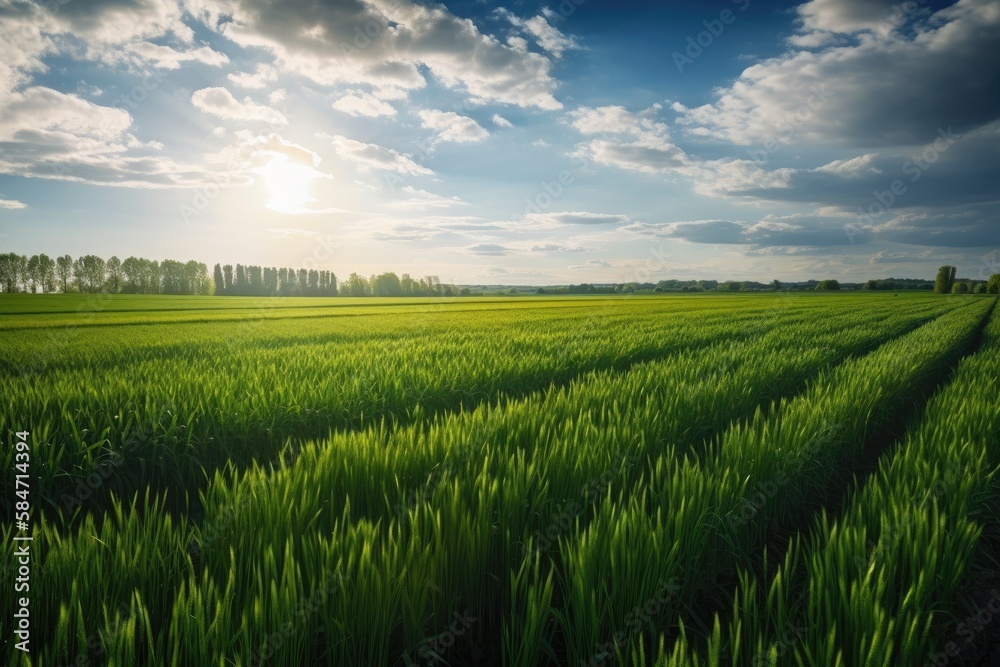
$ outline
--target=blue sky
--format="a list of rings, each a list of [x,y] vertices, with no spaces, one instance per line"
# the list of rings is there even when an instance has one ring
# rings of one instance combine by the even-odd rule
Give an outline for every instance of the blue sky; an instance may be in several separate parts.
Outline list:
[[[889,2],[885,0],[738,1],[637,3],[590,0],[431,3],[412,0],[47,0],[0,0],[0,251],[111,255],[287,266],[317,265],[341,275],[387,271],[438,276],[444,282],[525,284],[703,278],[750,279],[932,277],[941,264],[956,264],[962,277],[983,278],[1000,270],[1000,2],[982,0]]]

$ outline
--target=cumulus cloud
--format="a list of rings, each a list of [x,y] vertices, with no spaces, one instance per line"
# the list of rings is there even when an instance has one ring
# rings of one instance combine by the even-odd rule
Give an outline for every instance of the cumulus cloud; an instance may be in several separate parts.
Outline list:
[[[578,144],[572,155],[591,163],[617,167],[622,169],[650,173],[664,173],[675,171],[687,163],[687,155],[672,142],[666,125],[655,120],[654,114],[660,110],[659,104],[640,112],[631,112],[621,106],[611,106],[593,108],[582,107],[568,114],[567,118],[576,130],[585,135],[605,135],[606,138],[594,139]]]
[[[239,168],[248,169],[264,165],[274,157],[281,157],[292,163],[310,167],[317,167],[321,161],[320,156],[310,149],[285,139],[279,134],[258,135],[246,129],[235,132],[237,141],[218,152],[205,155],[209,163],[226,164],[232,169]]]
[[[811,0],[799,6],[795,10],[799,17],[804,31],[817,31],[848,34],[867,31],[883,34],[890,32],[907,20],[908,15],[915,13],[916,9],[907,12],[897,0]]]
[[[153,188],[197,187],[209,181],[212,175],[202,167],[184,164],[167,158],[146,154],[161,147],[155,142],[141,142],[129,132],[133,120],[125,110],[96,105],[76,95],[62,93],[46,87],[33,86],[9,95],[0,108],[0,173],[20,176],[124,187]]]
[[[124,45],[121,50],[109,52],[102,55],[102,59],[110,63],[124,62],[151,66],[162,69],[173,70],[179,69],[183,63],[196,62],[213,66],[221,66],[230,62],[227,56],[206,46],[197,47],[180,50],[167,46],[145,41],[138,41]]]
[[[480,243],[465,247],[463,250],[466,254],[482,256],[503,256],[513,253],[514,249],[504,245],[493,243]]]
[[[620,231],[637,235],[661,238],[674,238],[696,243],[719,244],[727,244],[746,243],[745,233],[747,228],[746,224],[725,220],[701,220],[667,223],[653,223],[635,222],[620,228]]]
[[[262,122],[274,125],[287,125],[288,121],[283,114],[267,106],[254,103],[250,97],[245,97],[243,101],[237,100],[227,89],[220,87],[211,87],[195,91],[192,95],[192,102],[195,107],[202,111],[225,119],[243,121]]]
[[[336,110],[355,116],[377,117],[382,116],[394,116],[398,113],[394,107],[371,94],[360,90],[352,90],[346,95],[335,101],[331,106]]]
[[[674,104],[682,122],[697,136],[722,138],[741,145],[804,142],[872,147],[919,145],[940,128],[951,127],[957,132],[970,131],[1000,117],[1000,97],[994,93],[1000,76],[1000,60],[993,55],[1000,36],[1000,6],[990,0],[962,0],[935,13],[929,20],[909,22],[906,30],[878,30],[894,9],[888,0],[878,2],[818,0],[802,6],[799,11],[806,26],[835,32],[863,32],[864,37],[846,45],[836,45],[816,51],[794,50],[747,68],[733,84],[719,91],[716,102],[692,108]]]
[[[607,214],[579,211],[570,212],[530,213],[524,217],[527,222],[533,225],[547,226],[574,225],[607,225],[624,224],[629,221],[629,216],[621,214]]]
[[[613,266],[609,261],[601,259],[591,259],[580,265],[573,265],[569,267],[572,270],[578,270],[600,268],[609,268]]]
[[[512,123],[508,120],[498,114],[494,114],[492,118],[492,122],[498,127],[512,127]]]
[[[406,175],[432,175],[433,171],[415,162],[409,157],[394,150],[374,144],[364,143],[338,135],[331,136],[320,133],[319,137],[330,141],[338,156],[343,159],[357,164],[364,169],[375,169],[395,172]]]
[[[460,143],[481,141],[489,137],[489,132],[482,127],[472,119],[453,112],[446,112],[438,110],[422,110],[417,113],[421,119],[422,127],[435,130],[439,140]]]
[[[27,207],[27,205],[17,200],[5,199],[0,199],[0,209],[7,210],[14,210],[23,209]]]
[[[274,82],[278,79],[278,72],[274,67],[264,64],[259,64],[253,73],[242,72],[230,73],[228,76],[229,81],[239,87],[251,89],[261,89]]]
[[[530,35],[534,38],[538,46],[558,58],[567,50],[580,48],[575,37],[565,35],[557,28],[551,25],[545,16],[538,15],[528,19],[523,19],[504,9],[499,9],[496,14],[506,19],[513,25]]]
[[[281,68],[321,84],[358,83],[413,91],[426,85],[421,66],[445,86],[467,93],[473,100],[499,102],[555,110],[562,106],[552,95],[557,83],[551,75],[551,61],[543,55],[518,50],[481,31],[471,20],[457,17],[442,5],[425,5],[406,0],[346,0],[332,4],[318,0],[295,0],[277,4],[263,0],[229,0],[225,3],[191,0],[185,4],[193,15],[241,46],[262,48],[272,52]]]
[[[548,243],[542,243],[531,245],[528,250],[533,253],[554,253],[577,252],[582,252],[586,251],[586,248],[562,243],[550,242]]]
[[[419,211],[431,209],[447,208],[468,204],[457,196],[445,197],[409,186],[403,186],[402,191],[408,198],[386,203],[386,207],[400,210],[413,211]]]

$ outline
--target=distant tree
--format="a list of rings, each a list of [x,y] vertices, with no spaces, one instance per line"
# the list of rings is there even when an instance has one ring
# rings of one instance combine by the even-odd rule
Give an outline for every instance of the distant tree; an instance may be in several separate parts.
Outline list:
[[[144,266],[144,260],[131,256],[122,262],[122,271],[124,278],[123,292],[133,294],[142,292],[146,269]]]
[[[19,291],[22,278],[27,269],[27,258],[15,253],[5,253],[0,255],[0,283],[4,292],[13,293]]]
[[[62,292],[65,293],[69,291],[69,287],[72,276],[72,271],[73,261],[71,255],[65,255],[56,258],[56,275],[60,284]]]
[[[837,291],[841,289],[839,281],[832,279],[828,279],[819,282],[815,289],[818,291]]]
[[[42,288],[47,293],[53,293],[56,291],[55,268],[55,262],[47,254],[39,254],[39,274]]]
[[[969,283],[962,281],[960,282],[955,282],[952,288],[952,293],[957,294],[969,294]]]
[[[462,288],[460,292],[460,296],[471,296],[471,292],[470,288],[466,287]]]
[[[403,296],[416,296],[416,292],[419,288],[418,284],[408,273],[404,273],[400,278],[400,283]]]
[[[225,293],[225,281],[221,265],[218,263],[214,265],[213,274],[213,280],[215,284],[215,293],[220,294]]]
[[[244,266],[238,263],[236,266],[236,273],[233,288],[233,294],[242,295],[246,293],[247,283],[246,271]]]
[[[207,296],[213,294],[215,285],[208,271],[208,266],[204,263],[191,260],[184,264],[183,273],[183,294]]]
[[[29,289],[31,293],[37,293],[41,285],[41,281],[39,259],[39,255],[33,255],[27,260],[26,269],[27,267],[26,276]]]
[[[116,256],[112,256],[107,260],[105,269],[106,275],[106,288],[109,293],[121,293],[123,285],[123,273],[121,260]]]
[[[973,292],[976,294],[982,294],[986,293],[987,286],[986,283],[978,282],[975,286]]]
[[[160,264],[160,271],[162,278],[162,293],[172,295],[184,294],[184,265],[177,260],[163,260]]]
[[[73,272],[79,291],[84,292],[96,293],[104,287],[106,276],[105,272],[106,266],[106,261],[95,255],[86,255],[76,259],[73,263]]]
[[[371,291],[373,296],[396,297],[402,296],[403,293],[400,279],[395,273],[387,272],[375,277],[371,284]]]
[[[263,284],[263,272],[261,266],[246,266],[247,289],[247,293],[253,295],[260,295],[264,293]]]
[[[947,265],[940,267],[934,285],[934,292],[938,294],[947,294],[952,292],[954,281],[955,283],[956,267]]]
[[[162,292],[163,281],[162,268],[159,262],[154,260],[142,259],[141,262],[143,274],[141,286],[141,293],[146,294],[158,294]]]
[[[345,286],[346,291],[346,295],[354,297],[368,296],[368,282],[365,278],[354,272],[352,272],[349,277]]]
[[[771,282],[771,285],[774,291],[779,291],[782,287],[782,283],[777,279],[776,279]]]
[[[987,293],[992,294],[1000,294],[1000,274],[994,274],[990,276],[987,285]]]

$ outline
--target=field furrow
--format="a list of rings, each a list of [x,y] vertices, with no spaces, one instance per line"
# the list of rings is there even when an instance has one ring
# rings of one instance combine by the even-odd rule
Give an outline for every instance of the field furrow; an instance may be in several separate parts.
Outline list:
[[[730,429],[701,463],[661,457],[651,475],[648,488],[618,504],[605,504],[595,521],[578,535],[571,535],[560,542],[565,597],[557,602],[556,614],[569,663],[593,661],[595,656],[625,654],[644,632],[675,625],[683,610],[705,604],[701,596],[718,576],[735,571],[749,553],[758,553],[771,529],[796,524],[808,516],[810,502],[837,469],[859,456],[869,440],[892,415],[919,396],[923,386],[946,374],[974,339],[990,304],[984,303],[946,315],[860,359],[843,364],[801,396],[782,402],[774,412]],[[635,609],[657,600],[658,615],[635,624]],[[525,594],[529,600],[546,599],[550,587],[541,580]]]
[[[0,389],[8,400],[0,414],[0,430],[15,424],[21,415],[31,415],[41,426],[32,434],[33,457],[44,471],[36,484],[50,505],[42,508],[53,521],[62,511],[71,514],[80,506],[100,508],[109,491],[128,497],[135,489],[200,489],[207,475],[220,467],[272,461],[287,444],[383,422],[390,428],[445,412],[468,410],[505,396],[517,398],[596,370],[626,369],[633,364],[732,338],[747,338],[771,327],[779,311],[790,325],[809,318],[808,309],[785,303],[748,309],[735,316],[727,309],[699,308],[667,318],[654,311],[634,319],[619,305],[560,322],[504,315],[488,320],[473,318],[467,330],[441,330],[434,321],[410,323],[381,319],[352,331],[337,331],[328,325],[311,333],[286,325],[240,332],[212,331],[214,343],[196,346],[185,327],[173,333],[185,337],[185,353],[144,340],[130,348],[128,336],[104,346],[86,337],[69,341],[59,355],[90,348],[97,357],[44,367],[41,372],[0,378]],[[0,456],[11,464],[11,451]],[[97,473],[100,484],[87,483]]]
[[[980,351],[962,361],[950,382],[929,404],[918,425],[854,497],[839,519],[821,515],[808,538],[792,540],[775,574],[763,579],[744,573],[734,595],[732,618],[710,637],[706,651],[696,651],[684,637],[657,658],[656,666],[707,665],[773,665],[777,664],[914,666],[958,663],[968,649],[973,648],[983,624],[976,614],[966,617],[955,604],[966,580],[985,521],[997,522],[991,513],[1000,497],[996,476],[1000,459],[1000,399],[997,370],[1000,360],[1000,314],[995,313],[985,332]],[[1000,591],[990,591],[980,612],[999,606]],[[952,614],[960,620],[945,623],[944,632],[933,623]]]
[[[315,656],[334,649],[349,664],[380,664],[382,657],[419,654],[423,640],[448,624],[453,614],[467,612],[482,620],[470,636],[498,635],[503,614],[489,608],[510,605],[506,591],[526,560],[524,545],[534,531],[547,529],[563,499],[574,499],[584,487],[588,501],[596,501],[617,484],[623,489],[644,479],[629,467],[604,475],[623,455],[645,460],[681,453],[782,394],[797,391],[805,379],[847,355],[859,354],[933,317],[936,307],[888,318],[878,309],[805,325],[789,314],[751,340],[717,344],[699,352],[639,366],[623,374],[599,373],[534,400],[516,401],[447,418],[432,426],[340,434],[320,447],[306,446],[292,465],[271,475],[261,468],[229,483],[217,479],[207,498],[205,520],[194,535],[185,539],[186,525],[157,532],[178,576],[173,587],[187,579],[178,598],[167,591],[146,591],[143,603],[156,621],[156,646],[181,629],[162,625],[166,618],[183,619],[176,606],[190,603],[190,595],[221,595],[230,577],[240,582],[229,603],[234,609],[272,608],[271,592],[252,583],[293,576],[296,590],[312,591],[324,581],[320,564],[340,564],[347,581],[335,607],[315,616],[277,651],[290,665],[301,652]],[[244,639],[226,654],[247,657],[261,637],[280,625],[289,610],[281,606],[259,618],[231,616],[217,622]],[[58,636],[88,636],[94,624],[79,625],[109,598],[94,599],[80,586],[74,595],[69,579],[52,579],[52,590],[67,590],[66,607],[82,611],[55,622]],[[129,551],[129,540],[146,541],[142,526],[117,532],[86,523],[79,534],[100,533],[102,542],[115,541],[114,551]],[[123,569],[116,605],[129,599],[134,562]],[[281,506],[282,516],[266,534],[258,530],[260,515]],[[85,569],[103,573],[116,566],[94,550]],[[364,601],[381,615],[377,618],[339,613]],[[198,543],[198,568],[186,565],[188,538]],[[81,544],[72,538],[59,546],[62,553],[82,553]],[[216,661],[212,654],[192,652],[187,659]],[[312,564],[296,572],[285,571],[292,562]],[[241,556],[271,553],[262,561]],[[131,526],[131,512],[118,519]],[[342,627],[320,622],[334,617]],[[419,566],[402,554],[418,555]]]

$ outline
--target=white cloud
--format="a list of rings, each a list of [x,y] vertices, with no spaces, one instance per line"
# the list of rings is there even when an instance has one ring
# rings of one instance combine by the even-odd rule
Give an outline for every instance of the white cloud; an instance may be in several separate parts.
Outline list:
[[[360,142],[339,135],[333,136],[320,134],[319,137],[330,141],[339,157],[358,164],[363,168],[371,168],[395,172],[406,175],[433,175],[430,169],[418,164],[406,155],[401,154],[394,150],[377,145]]]
[[[551,76],[551,61],[541,54],[521,52],[480,31],[471,20],[457,17],[442,5],[422,5],[409,0],[345,1],[331,4],[320,0],[301,0],[292,12],[283,4],[260,0],[229,0],[224,3],[201,0],[187,0],[186,7],[195,16],[241,46],[263,48],[273,53],[280,68],[323,85],[354,83],[412,91],[427,85],[420,67],[424,67],[443,85],[467,93],[473,100],[498,102],[545,109],[558,109],[562,105],[552,96],[557,83]]]
[[[909,23],[907,30],[883,30],[878,27],[894,6],[886,0],[815,1],[801,7],[806,25],[845,33],[864,32],[851,43],[810,51],[793,50],[747,68],[733,84],[718,91],[716,102],[692,108],[674,104],[680,120],[696,136],[727,140],[740,145],[795,144],[811,142],[817,145],[839,144],[860,147],[920,145],[933,137],[939,128],[953,127],[957,133],[977,128],[1000,117],[1000,96],[995,95],[995,83],[1000,75],[1000,60],[993,56],[1000,37],[1000,5],[990,0],[961,0],[937,12],[932,18]]]
[[[505,245],[493,243],[479,243],[464,248],[463,250],[466,254],[480,256],[504,256],[516,252],[515,249]]]
[[[630,221],[629,216],[621,214],[608,214],[579,211],[569,211],[568,212],[530,213],[524,219],[532,225],[541,225],[546,227],[558,225],[616,225],[625,224]]]
[[[573,265],[569,267],[572,270],[582,270],[598,268],[611,268],[613,265],[609,261],[601,259],[591,259],[580,265]]]
[[[411,186],[403,186],[402,191],[408,198],[387,203],[386,207],[400,210],[417,211],[465,205],[468,203],[456,196],[445,197],[431,193],[421,189],[417,189]]]
[[[354,116],[366,116],[370,117],[387,116],[394,116],[398,113],[395,108],[371,94],[358,90],[353,90],[347,95],[337,100],[332,104],[332,108]]]
[[[228,56],[205,46],[184,50],[178,50],[171,47],[152,43],[147,41],[138,41],[124,45],[121,50],[104,53],[101,58],[108,63],[128,62],[143,65],[150,65],[158,68],[170,70],[179,69],[184,62],[196,62],[212,66],[221,66],[229,63]]]
[[[13,3],[4,6],[3,20],[0,20],[0,100],[16,88],[29,82],[32,74],[44,72],[47,68],[43,61],[43,56],[55,48],[49,34],[52,29],[51,17],[40,5],[33,3]]]
[[[482,127],[472,119],[453,112],[446,112],[438,110],[420,110],[418,114],[422,122],[422,127],[438,131],[438,138],[443,141],[458,142],[476,142],[484,140],[489,136],[489,132]]]
[[[0,199],[0,209],[7,210],[14,210],[23,209],[27,207],[27,205],[17,200],[4,199]]]
[[[269,107],[255,103],[248,96],[240,103],[227,89],[220,87],[211,87],[195,91],[192,96],[192,102],[194,106],[202,111],[224,119],[263,122],[275,125],[287,125],[288,121],[283,114]]]
[[[501,9],[496,12],[515,26],[523,30],[534,38],[539,47],[551,53],[558,58],[567,50],[580,48],[574,36],[567,36],[549,23],[545,16],[540,15],[527,19],[521,19],[505,9]]]
[[[229,74],[228,79],[236,86],[249,89],[261,89],[272,83],[278,79],[278,72],[274,67],[264,64],[258,64],[254,73],[239,72]]]
[[[63,93],[42,86],[33,86],[8,96],[0,110],[0,173],[26,177],[135,188],[185,188],[201,186],[212,181],[212,174],[202,166],[185,164],[149,153],[162,149],[162,144],[154,141],[142,142],[129,133],[132,121],[130,115],[122,109],[100,106],[75,95]]]
[[[83,79],[77,84],[76,93],[81,96],[85,95],[92,97],[98,97],[105,92],[99,87],[87,84]]]
[[[143,0],[139,2],[122,2],[102,0],[93,0],[89,2],[60,2],[56,11],[49,12],[54,31],[69,33],[84,40],[93,51],[99,51],[110,45],[120,45],[171,34],[181,43],[190,44],[193,39],[193,32],[182,20],[184,9],[177,0]]]
[[[847,34],[867,31],[885,34],[905,20],[907,15],[896,0],[809,0],[795,9],[805,30]]]
[[[607,135],[607,139],[594,139],[577,145],[573,155],[592,163],[647,173],[664,173],[678,170],[688,162],[684,152],[671,141],[666,125],[655,120],[653,115],[661,109],[658,104],[644,111],[633,113],[621,106],[607,106],[594,108],[582,107],[568,114],[572,126],[584,135]]]
[[[491,120],[498,127],[512,127],[512,123],[508,120],[498,114],[494,114]]]

